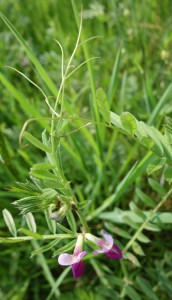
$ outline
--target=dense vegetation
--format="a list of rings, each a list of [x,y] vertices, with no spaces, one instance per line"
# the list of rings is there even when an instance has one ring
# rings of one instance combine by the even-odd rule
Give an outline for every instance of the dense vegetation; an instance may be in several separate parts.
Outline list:
[[[1,88],[0,107],[0,174],[1,178],[0,201],[0,241],[1,245],[0,260],[0,299],[10,300],[33,299],[69,299],[96,300],[108,299],[161,300],[172,299],[172,264],[171,243],[172,206],[171,193],[172,171],[172,87],[171,79],[172,67],[171,0],[148,0],[142,1],[133,0],[85,1],[65,0],[33,1],[9,0],[1,2],[0,76]],[[95,257],[91,249],[92,245],[86,242],[84,247],[90,253],[83,258],[87,268],[83,277],[74,280],[70,267],[64,268],[57,263],[57,256],[62,252],[72,253],[75,244],[76,232],[81,232],[83,226],[86,231],[88,226],[91,232],[100,238],[102,228],[113,236],[115,242],[123,251],[123,258],[119,260],[111,260],[100,254]],[[63,208],[60,220],[54,221],[49,218],[55,209]],[[77,44],[78,33],[82,22],[80,39]]]

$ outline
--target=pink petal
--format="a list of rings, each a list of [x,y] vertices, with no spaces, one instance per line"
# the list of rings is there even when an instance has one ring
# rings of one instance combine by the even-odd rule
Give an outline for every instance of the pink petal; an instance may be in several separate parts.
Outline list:
[[[119,259],[123,257],[122,252],[117,245],[114,244],[111,249],[105,252],[106,256],[111,259]]]
[[[58,262],[60,265],[67,266],[72,265],[73,261],[73,255],[71,255],[67,253],[63,253],[61,254],[60,254],[58,258]]]
[[[79,253],[76,259],[77,262],[79,262],[82,258],[83,257],[87,254],[87,251],[83,251]]]
[[[105,231],[103,229],[102,234],[105,240],[106,246],[106,250],[109,250],[113,247],[113,240],[112,236]],[[108,249],[107,248],[108,246]]]
[[[75,279],[83,275],[85,271],[85,264],[81,261],[77,262],[79,263],[72,264],[72,269],[73,275]]]
[[[107,251],[103,249],[97,249],[99,250],[94,250],[93,253],[96,254],[105,253]]]

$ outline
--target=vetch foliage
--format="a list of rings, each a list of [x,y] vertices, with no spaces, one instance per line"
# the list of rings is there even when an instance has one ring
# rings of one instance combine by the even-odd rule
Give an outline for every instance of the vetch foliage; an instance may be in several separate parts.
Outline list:
[[[148,258],[148,249],[153,237],[171,224],[172,213],[160,211],[165,208],[171,195],[172,169],[172,120],[168,116],[163,129],[152,125],[171,91],[171,84],[165,91],[159,103],[153,111],[148,123],[138,120],[131,112],[125,111],[121,113],[114,112],[113,99],[116,86],[121,55],[121,48],[118,52],[114,65],[107,94],[103,87],[96,88],[88,47],[82,32],[82,16],[79,24],[77,8],[75,1],[71,1],[78,27],[78,36],[72,54],[66,64],[62,45],[57,40],[61,53],[61,82],[58,89],[15,28],[5,16],[1,14],[2,19],[19,42],[33,64],[45,86],[41,88],[22,72],[12,68],[37,88],[42,95],[51,114],[45,117],[35,110],[31,103],[24,100],[24,96],[0,73],[0,79],[21,105],[23,110],[30,113],[33,117],[24,124],[20,137],[21,145],[27,140],[26,153],[24,148],[20,150],[30,166],[29,178],[22,182],[17,182],[10,192],[18,195],[19,199],[12,202],[24,217],[21,226],[17,231],[13,216],[8,209],[3,209],[3,217],[12,237],[0,236],[0,243],[21,243],[30,241],[32,246],[31,257],[38,256],[43,271],[51,289],[48,299],[54,294],[57,299],[61,293],[57,289],[64,280],[70,269],[57,268],[61,274],[55,283],[46,259],[48,250],[53,256],[53,264],[56,264],[56,257],[60,266],[71,266],[74,278],[81,277],[85,271],[86,276],[80,279],[86,282],[89,272],[89,268],[93,268],[101,285],[98,289],[106,297],[111,297],[115,285],[115,299],[144,299],[149,296],[153,300],[157,299],[156,292],[161,284],[157,283],[152,277],[153,289],[148,279],[152,276],[147,272],[144,277],[139,273],[144,261]],[[91,86],[91,98],[90,102],[92,118],[87,114],[76,114],[72,103],[68,102],[67,80],[87,64]],[[108,172],[114,174],[114,165],[111,159],[113,151],[117,153],[117,136],[125,144],[133,143],[127,160],[135,159],[135,149],[144,147],[145,155],[139,162],[135,161],[131,168],[127,170],[124,164],[118,171],[118,163],[115,167],[115,181],[111,183],[113,176],[109,178],[105,175],[108,167]],[[85,60],[72,70],[74,57],[79,47],[83,49]],[[165,272],[162,264],[160,277],[163,278],[162,290],[166,289],[166,293],[170,295],[170,273],[164,280]],[[141,175],[147,172],[149,177],[146,184],[148,188],[142,187]],[[27,153],[37,152],[40,157],[31,161]],[[4,142],[3,151],[3,158],[11,156]],[[41,138],[39,131],[33,129],[37,121],[43,130]],[[44,227],[40,226],[37,216],[45,217]],[[104,146],[109,138],[109,133],[113,134],[109,144],[109,148],[105,151]],[[125,196],[132,186],[134,190],[134,196]],[[98,237],[100,229],[105,229],[109,232],[102,230],[103,240]],[[62,154],[64,150],[67,154],[67,158]],[[159,247],[155,243],[154,252]],[[49,91],[55,99],[48,96]],[[15,174],[13,167],[10,173]],[[72,169],[67,166],[72,164]],[[84,179],[88,184],[83,184]],[[97,199],[100,194],[101,200]]]

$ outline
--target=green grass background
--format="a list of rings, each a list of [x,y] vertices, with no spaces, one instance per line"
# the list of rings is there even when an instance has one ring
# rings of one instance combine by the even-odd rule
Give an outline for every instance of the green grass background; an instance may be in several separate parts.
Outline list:
[[[55,84],[51,88],[44,75],[40,73],[4,22],[1,19],[0,44],[0,140],[1,162],[0,175],[1,179],[0,202],[0,210],[6,208],[10,210],[18,227],[23,227],[25,222],[11,203],[16,199],[14,194],[6,190],[17,181],[24,182],[33,163],[45,161],[42,153],[31,145],[24,148],[19,147],[18,138],[23,125],[27,119],[35,117],[50,117],[51,115],[40,92],[32,85],[16,72],[4,66],[10,66],[22,72],[43,89],[53,102],[61,80],[61,55],[55,39],[63,45],[65,57],[64,64],[66,65],[74,47],[78,32],[76,18],[78,21],[82,3],[83,13],[83,22],[82,39],[96,37],[78,49],[73,61],[75,68],[87,58],[100,57],[91,61],[89,65],[85,65],[70,77],[66,83],[65,96],[65,105],[66,115],[78,115],[90,119],[96,120],[96,111],[94,99],[96,89],[102,86],[112,101],[111,110],[119,114],[128,110],[138,119],[147,122],[163,94],[171,82],[172,66],[172,28],[172,1],[147,0],[143,1],[131,0],[72,1],[68,0],[14,1],[0,1],[0,10],[16,28],[46,72],[49,79]],[[38,243],[1,244],[0,259],[0,299],[12,300],[31,299],[84,299],[88,300],[115,299],[163,299],[171,299],[172,291],[170,283],[172,278],[171,227],[167,224],[160,224],[159,231],[146,231],[145,235],[152,241],[141,245],[146,256],[139,256],[139,261],[132,264],[128,262],[108,261],[102,257],[86,261],[86,274],[78,282],[74,281],[69,270],[58,267],[56,259],[52,258],[52,253],[48,252],[37,257],[30,258],[30,251],[38,247]],[[127,244],[125,237],[116,235],[119,227],[132,236],[135,229],[131,223],[115,224],[114,214],[110,219],[95,210],[110,196],[120,190],[114,201],[105,211],[113,212],[116,206],[125,211],[129,210],[129,204],[131,200],[142,210],[149,210],[150,206],[139,200],[137,189],[141,190],[157,204],[164,194],[149,183],[144,160],[147,154],[145,149],[132,140],[114,130],[108,129],[105,138],[100,137],[105,128],[91,125],[87,128],[78,131],[74,134],[65,137],[62,143],[62,157],[65,173],[80,202],[88,200],[90,204],[87,210],[89,224],[96,234],[103,226],[112,233],[123,247]],[[152,122],[158,129],[163,127],[164,115],[172,116],[172,99],[171,94],[159,114]],[[42,121],[29,123],[29,131],[39,139],[44,128],[48,127],[50,122]],[[121,183],[129,172],[136,161],[142,162],[143,168],[133,177],[129,183],[121,187]],[[47,225],[42,214],[38,212],[35,217],[40,234],[48,233]],[[163,178],[159,172],[152,176],[163,188],[165,193],[170,187],[166,184],[162,184]],[[80,121],[71,121],[65,129],[68,132],[84,125]],[[0,221],[0,236],[8,236],[9,233],[1,216]],[[170,212],[172,208],[172,203],[170,198],[160,210]],[[152,291],[153,295],[146,290]]]

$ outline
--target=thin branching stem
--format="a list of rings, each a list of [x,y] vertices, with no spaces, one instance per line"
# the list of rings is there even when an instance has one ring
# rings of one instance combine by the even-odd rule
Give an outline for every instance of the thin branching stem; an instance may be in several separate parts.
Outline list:
[[[154,215],[159,209],[166,201],[169,196],[172,192],[172,189],[170,189],[170,190],[163,198],[153,210],[151,211],[150,212],[148,216],[138,229],[135,233],[131,239],[127,244],[124,249],[123,252],[124,253],[131,247],[139,235],[143,230],[148,223]]]

